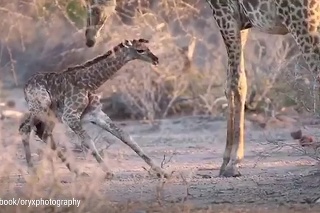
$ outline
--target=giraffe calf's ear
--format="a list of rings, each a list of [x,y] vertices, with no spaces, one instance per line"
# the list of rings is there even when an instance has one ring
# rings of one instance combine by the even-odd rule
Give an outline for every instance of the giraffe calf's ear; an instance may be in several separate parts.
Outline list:
[[[98,93],[95,94],[100,98],[102,97],[102,92],[100,92]]]
[[[132,46],[132,42],[128,40],[125,40],[123,44],[124,44],[125,47],[129,47]]]

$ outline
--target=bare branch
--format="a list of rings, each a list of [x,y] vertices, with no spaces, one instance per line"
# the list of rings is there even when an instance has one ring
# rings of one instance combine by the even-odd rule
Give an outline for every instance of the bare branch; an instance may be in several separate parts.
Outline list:
[[[12,15],[17,17],[18,18],[24,19],[33,20],[33,18],[29,16],[13,11],[10,10],[4,7],[0,7],[0,12],[2,12],[9,13],[10,17]]]

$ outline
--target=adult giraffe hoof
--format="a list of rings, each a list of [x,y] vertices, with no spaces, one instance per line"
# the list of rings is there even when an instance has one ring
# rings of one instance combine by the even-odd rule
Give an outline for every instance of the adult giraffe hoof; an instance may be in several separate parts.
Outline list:
[[[240,177],[241,175],[241,174],[238,169],[233,167],[228,167],[230,168],[226,168],[224,171],[220,171],[220,172],[219,176],[222,177]]]

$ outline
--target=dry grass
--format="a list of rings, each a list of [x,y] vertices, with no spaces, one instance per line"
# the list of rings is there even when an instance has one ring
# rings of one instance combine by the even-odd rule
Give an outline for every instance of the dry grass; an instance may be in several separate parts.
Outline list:
[[[194,183],[191,182],[195,175],[191,169],[185,172],[174,173],[174,177],[179,179],[185,190],[179,200],[171,203],[164,197],[165,192],[169,190],[171,180],[158,180],[153,181],[154,192],[150,192],[150,196],[156,195],[156,199],[152,202],[125,201],[118,203],[109,202],[105,192],[108,188],[102,174],[94,160],[97,170],[91,168],[90,178],[74,178],[49,149],[40,144],[43,150],[40,161],[37,161],[37,156],[33,156],[34,163],[36,161],[37,176],[28,174],[20,139],[16,134],[9,138],[1,137],[1,145],[0,150],[1,154],[0,179],[0,205],[2,200],[17,199],[37,200],[52,199],[57,200],[68,199],[66,200],[78,199],[81,201],[79,207],[71,206],[41,205],[28,207],[24,206],[1,206],[0,211],[7,212],[34,212],[38,211],[47,212],[103,212],[128,213],[161,212],[182,212],[186,213],[191,212],[207,213],[220,212],[289,212],[318,211],[319,206],[315,204],[316,200],[305,201],[305,204],[269,204],[261,205],[246,203],[242,204],[223,203],[215,204],[211,206],[195,207],[189,204],[189,200],[194,196]],[[296,143],[295,145],[269,133],[265,138],[267,143],[272,144],[268,149],[258,154],[258,158],[252,168],[259,167],[263,164],[267,165],[272,168],[284,166],[281,162],[268,162],[266,159],[272,155],[278,153],[283,149],[290,148],[304,154],[304,156],[315,157],[307,153]],[[161,167],[167,169],[167,166],[174,163],[170,162],[175,158],[174,154],[164,157],[161,163]],[[15,132],[1,125],[10,124],[17,121],[13,119],[9,119],[4,122],[0,122],[0,129]],[[77,163],[82,162],[86,164],[84,159],[80,160],[78,154]],[[117,157],[113,157],[112,161],[121,161]],[[32,147],[34,148],[37,143],[33,140]],[[225,180],[219,178],[217,184]],[[213,199],[211,203],[217,203]],[[145,172],[145,176],[150,176]],[[316,182],[316,178],[311,180]],[[238,194],[240,197],[245,195]],[[319,161],[319,157],[315,160]],[[295,164],[291,159],[291,163]],[[11,135],[7,133],[6,136]]]
[[[32,199],[42,200],[46,199],[59,200],[65,199],[70,200],[75,199],[80,200],[80,207],[72,206],[42,205],[29,207],[25,206],[1,206],[0,211],[7,212],[34,212],[38,211],[47,212],[103,212],[128,213],[161,212],[182,212],[186,213],[191,212],[207,213],[220,212],[301,212],[306,211],[310,212],[319,210],[315,200],[304,201],[305,204],[289,204],[269,203],[264,205],[251,203],[236,204],[230,203],[220,203],[214,200],[210,201],[213,203],[219,203],[211,206],[195,207],[188,203],[194,195],[194,180],[192,181],[195,175],[194,168],[189,169],[185,172],[175,172],[174,177],[179,179],[181,183],[184,187],[185,191],[179,199],[171,203],[165,198],[164,194],[169,190],[171,180],[156,180],[152,181],[154,190],[149,196],[155,196],[154,202],[137,202],[138,198],[134,202],[126,201],[117,203],[109,202],[105,192],[108,188],[108,183],[103,179],[102,174],[94,160],[97,170],[90,168],[90,177],[80,178],[73,177],[55,156],[49,148],[45,149],[41,143],[43,150],[40,161],[37,161],[37,156],[33,156],[34,163],[36,161],[37,176],[28,174],[20,139],[16,134],[9,138],[1,137],[1,151],[0,182],[0,205],[2,200],[17,199],[26,199],[29,201]],[[269,134],[266,136],[267,143],[272,144],[268,149],[258,154],[258,158],[253,167],[261,167],[262,164],[271,168],[285,166],[282,161],[276,162],[271,162],[266,160],[269,156],[280,153],[281,149],[285,149],[289,147],[299,152],[305,152],[298,144],[294,145]],[[161,167],[167,169],[167,166],[174,163],[170,162],[175,158],[174,154],[164,157],[161,163]],[[1,125],[16,122],[12,119],[5,122],[0,122]],[[77,163],[83,162],[82,165],[86,164],[84,159],[81,160],[78,154]],[[6,127],[0,126],[1,128],[11,132],[15,132]],[[117,157],[113,157],[112,161],[121,161]],[[226,180],[218,179],[216,185]],[[145,171],[146,179],[150,179],[150,176]],[[33,140],[32,147],[34,148],[37,143]],[[264,180],[260,183],[259,178],[257,184],[263,184]],[[294,164],[298,163],[291,160],[290,163]],[[309,153],[304,155],[312,157]],[[299,193],[299,189],[290,189],[295,190]],[[140,181],[144,181],[142,179],[136,178]],[[311,180],[316,182],[316,178]],[[245,195],[238,194],[240,197]],[[310,199],[316,199],[311,196]],[[314,185],[315,183],[309,182]]]

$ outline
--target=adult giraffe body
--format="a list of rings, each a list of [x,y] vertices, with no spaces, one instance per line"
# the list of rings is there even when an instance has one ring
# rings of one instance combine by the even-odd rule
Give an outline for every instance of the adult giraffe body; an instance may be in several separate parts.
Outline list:
[[[206,0],[213,12],[213,16],[216,21],[226,47],[228,58],[227,83],[227,87],[225,92],[228,99],[228,122],[226,144],[223,158],[223,162],[220,169],[220,176],[231,177],[240,176],[239,165],[244,156],[244,109],[247,91],[247,79],[245,74],[241,41],[243,37],[246,41],[247,32],[241,35],[241,31],[251,28],[259,28],[260,30],[269,34],[277,34],[284,35],[290,33],[295,40],[312,73],[317,74],[320,69],[320,31],[320,0]],[[93,16],[100,13],[88,13],[90,21],[87,29],[94,26],[98,26],[103,20]],[[86,42],[92,47],[96,35],[92,34],[86,34]],[[106,17],[101,15],[98,17]]]

